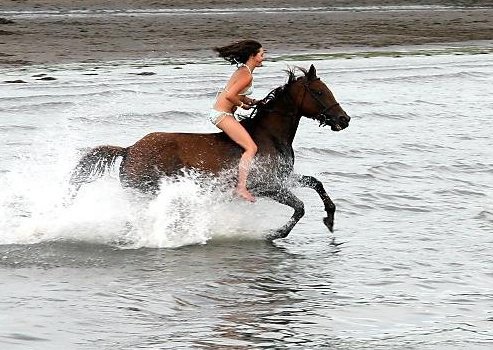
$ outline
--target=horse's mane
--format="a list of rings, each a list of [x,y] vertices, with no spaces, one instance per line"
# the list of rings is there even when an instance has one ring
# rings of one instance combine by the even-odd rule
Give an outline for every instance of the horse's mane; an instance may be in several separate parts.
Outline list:
[[[266,97],[259,101],[251,113],[249,118],[246,120],[258,119],[260,118],[272,110],[273,104],[280,98],[286,95],[286,92],[290,85],[302,77],[297,77],[295,73],[296,70],[299,70],[304,73],[305,77],[307,74],[307,70],[301,67],[293,67],[295,68],[286,69],[285,71],[288,75],[288,79],[285,84],[274,89],[268,93]]]

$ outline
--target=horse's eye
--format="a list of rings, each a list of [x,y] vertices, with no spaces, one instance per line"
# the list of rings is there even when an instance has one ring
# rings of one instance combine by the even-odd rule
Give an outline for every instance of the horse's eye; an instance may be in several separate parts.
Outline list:
[[[323,92],[319,90],[318,89],[315,93],[317,94],[315,95],[322,96],[323,94]]]

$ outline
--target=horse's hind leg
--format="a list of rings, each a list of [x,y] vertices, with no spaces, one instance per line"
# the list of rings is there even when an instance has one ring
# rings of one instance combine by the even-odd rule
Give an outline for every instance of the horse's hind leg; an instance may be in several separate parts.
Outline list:
[[[272,240],[280,238],[284,238],[288,236],[288,235],[297,223],[304,215],[305,211],[304,207],[304,203],[298,198],[290,191],[286,189],[282,188],[281,189],[261,192],[259,194],[266,197],[270,198],[280,203],[291,207],[294,209],[294,213],[287,223],[279,229],[268,235],[267,239]]]
[[[121,184],[125,187],[138,190],[144,194],[156,195],[159,192],[160,178],[159,174],[155,168],[148,166],[144,163],[134,161],[136,160],[127,158],[124,158],[120,165],[120,170],[119,175]]]

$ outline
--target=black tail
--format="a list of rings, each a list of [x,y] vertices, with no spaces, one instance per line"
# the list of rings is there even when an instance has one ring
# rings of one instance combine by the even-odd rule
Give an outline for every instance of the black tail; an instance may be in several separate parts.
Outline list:
[[[98,147],[91,149],[82,157],[72,173],[70,181],[71,191],[71,197],[74,198],[82,184],[92,182],[99,178],[111,169],[114,165],[117,158],[125,156],[127,152],[126,148],[115,146],[98,146]]]

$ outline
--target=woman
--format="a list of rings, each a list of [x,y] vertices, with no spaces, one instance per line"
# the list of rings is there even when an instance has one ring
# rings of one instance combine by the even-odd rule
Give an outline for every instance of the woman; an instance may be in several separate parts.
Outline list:
[[[238,68],[231,76],[224,89],[219,91],[210,114],[210,119],[212,123],[222,130],[234,141],[244,149],[239,165],[238,180],[236,190],[236,194],[249,201],[254,202],[255,198],[248,190],[246,185],[251,163],[257,151],[257,146],[243,126],[235,119],[233,115],[237,108],[241,108],[247,110],[251,108],[257,101],[247,96],[251,94],[253,86],[253,72],[256,67],[260,67],[264,59],[264,51],[261,44],[253,40],[244,40],[222,47],[218,47],[214,49],[218,54],[221,57],[232,64],[236,64]]]

